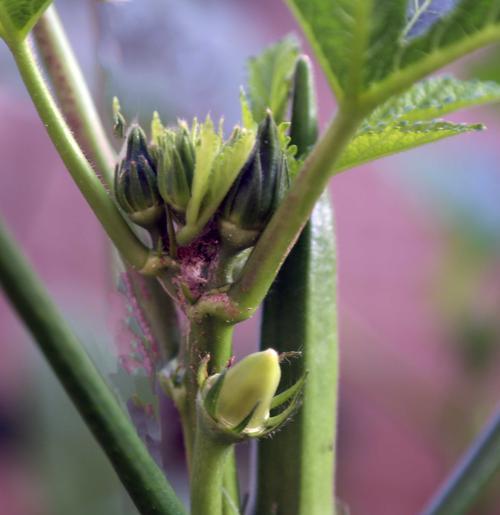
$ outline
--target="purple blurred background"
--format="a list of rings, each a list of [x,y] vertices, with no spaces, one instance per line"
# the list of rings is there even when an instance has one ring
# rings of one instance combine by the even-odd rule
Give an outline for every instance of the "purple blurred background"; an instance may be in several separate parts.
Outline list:
[[[489,132],[462,136],[346,172],[332,180],[331,190],[336,212],[339,255],[341,355],[341,392],[337,496],[357,515],[409,515],[418,513],[498,403],[500,387],[500,145],[500,110],[496,107],[453,116],[456,120],[486,122]],[[225,117],[227,128],[239,120],[238,86],[245,83],[245,59],[291,31],[300,32],[280,0],[238,1],[221,0],[201,1],[148,0],[112,3],[56,1],[86,76],[108,125],[111,95],[117,94],[128,117],[146,118],[157,108],[165,120],[207,114]],[[64,169],[32,107],[4,44],[0,44],[0,144],[1,168],[0,213],[105,375],[116,377],[115,388],[133,391],[137,385],[116,374],[115,327],[110,307],[116,301],[107,238]],[[116,478],[4,299],[0,298],[0,513],[6,515],[134,513]],[[317,82],[322,128],[333,114],[334,100],[318,68]],[[237,354],[245,354],[257,345],[258,321],[254,320],[238,331]],[[500,514],[499,482],[487,492],[474,513],[488,515]],[[184,492],[180,449],[173,453],[169,477]],[[452,71],[464,78],[481,57],[476,55]],[[179,447],[179,429],[172,419],[171,442]]]

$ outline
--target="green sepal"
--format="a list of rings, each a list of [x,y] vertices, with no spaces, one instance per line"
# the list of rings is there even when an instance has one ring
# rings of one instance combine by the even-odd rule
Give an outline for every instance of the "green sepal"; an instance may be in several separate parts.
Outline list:
[[[211,358],[210,354],[207,353],[201,360],[200,364],[198,368],[197,377],[197,383],[199,388],[202,388],[209,376],[208,371],[208,364]]]
[[[162,123],[158,112],[154,110],[151,123],[151,141],[152,145],[158,145],[164,133],[165,129]]]
[[[280,429],[285,424],[290,421],[294,414],[299,410],[300,406],[300,390],[293,398],[289,405],[281,412],[274,416],[269,417],[265,425],[265,430],[263,430],[259,436],[264,437],[269,435]]]
[[[253,407],[245,418],[239,423],[235,426],[231,428],[231,431],[235,433],[239,434],[243,433],[254,416],[258,408],[260,403],[258,402],[257,402],[254,407]]]
[[[204,398],[204,407],[208,414],[214,419],[216,418],[216,413],[217,403],[227,372],[227,368],[219,374],[214,379],[214,383],[211,385],[209,387]]]
[[[243,127],[249,129],[256,130],[258,125],[253,116],[252,111],[247,98],[245,91],[243,87],[241,87],[240,92],[240,96],[241,118]]]
[[[303,389],[308,374],[306,370],[299,379],[291,386],[279,394],[274,397],[271,405],[271,409],[279,407],[296,395]]]

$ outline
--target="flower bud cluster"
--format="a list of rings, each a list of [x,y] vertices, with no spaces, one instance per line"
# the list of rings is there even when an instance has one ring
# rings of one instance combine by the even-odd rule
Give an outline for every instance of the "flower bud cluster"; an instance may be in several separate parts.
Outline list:
[[[259,126],[235,127],[228,139],[224,141],[221,122],[217,130],[209,116],[202,124],[195,119],[191,126],[180,120],[175,128],[164,127],[156,113],[153,118],[150,143],[140,125],[134,124],[127,132],[123,157],[115,169],[115,196],[119,205],[134,223],[149,229],[165,220],[168,212],[171,217],[171,227],[178,246],[187,245],[200,236],[211,221],[217,219],[220,236],[235,249],[242,249],[253,245],[281,200],[289,185],[288,155],[270,110]],[[114,114],[116,124],[122,131],[124,122],[116,100]]]

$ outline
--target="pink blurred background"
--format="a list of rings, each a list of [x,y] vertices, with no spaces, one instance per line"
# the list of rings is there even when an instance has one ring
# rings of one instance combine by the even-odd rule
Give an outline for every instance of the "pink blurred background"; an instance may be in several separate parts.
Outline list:
[[[490,129],[485,133],[466,135],[343,173],[332,180],[331,189],[336,213],[339,254],[341,353],[341,390],[337,495],[354,515],[409,515],[418,513],[498,404],[500,387],[500,169],[500,109],[490,108],[454,116],[459,121],[484,121]],[[148,117],[154,108],[168,118],[225,114],[227,127],[238,121],[238,87],[245,82],[244,60],[286,33],[299,29],[279,0],[190,2],[145,0],[107,5],[97,2],[56,2],[74,46],[108,124],[111,94],[117,94],[130,116]],[[104,373],[116,373],[109,305],[114,294],[107,238],[64,169],[32,107],[4,45],[0,43],[0,148],[1,164],[0,213]],[[134,513],[110,469],[4,299],[0,298],[0,513],[7,515]],[[318,68],[317,81],[322,128],[333,114],[334,100]],[[474,514],[500,514],[499,480],[485,495]],[[239,331],[238,355],[258,345],[256,319]],[[173,457],[171,479],[183,490],[179,450]],[[452,71],[463,77],[480,56],[475,56]],[[178,445],[178,428],[172,422],[172,443]]]

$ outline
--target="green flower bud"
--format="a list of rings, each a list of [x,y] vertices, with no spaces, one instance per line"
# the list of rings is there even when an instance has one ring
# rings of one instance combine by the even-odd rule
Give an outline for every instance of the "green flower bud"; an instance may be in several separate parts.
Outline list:
[[[281,373],[278,353],[270,348],[265,351],[253,353],[244,358],[226,372],[215,406],[214,418],[221,425],[231,429],[236,427],[250,417],[244,428],[245,434],[251,434],[262,430],[269,416],[272,401],[280,381]]]
[[[288,164],[286,156],[282,149],[277,126],[269,110],[266,116],[259,126],[256,143],[250,156],[224,201],[220,223],[221,234],[232,246],[243,248],[253,245],[281,201],[289,186],[289,179]]]
[[[119,205],[128,215],[131,220],[142,227],[149,228],[158,222],[163,210],[162,202],[158,192],[156,175],[154,163],[149,152],[145,135],[140,126],[133,126],[127,136],[125,157],[115,169],[115,196]]]
[[[193,179],[195,160],[195,151],[191,136],[187,127],[182,123],[176,132],[170,131],[166,132],[164,137],[158,148],[158,183],[159,191],[165,202],[169,204],[176,213],[184,214],[191,196],[191,190]]]

